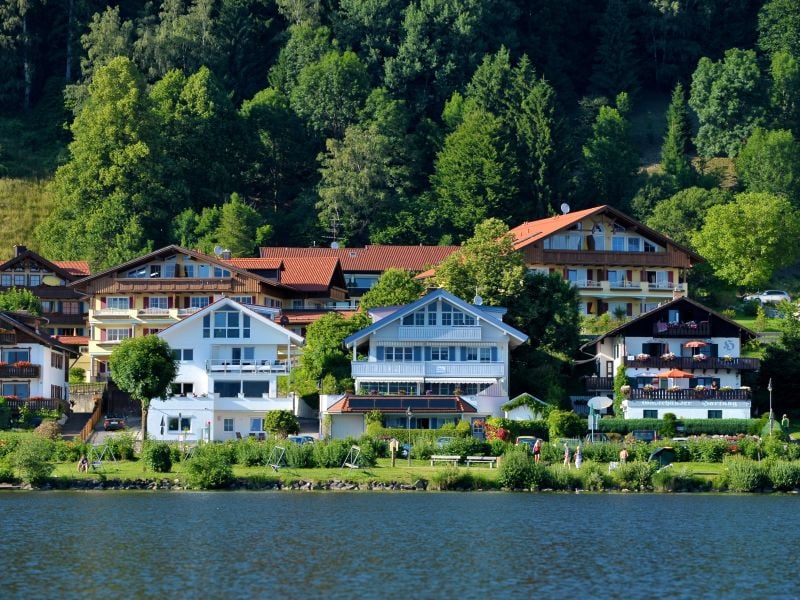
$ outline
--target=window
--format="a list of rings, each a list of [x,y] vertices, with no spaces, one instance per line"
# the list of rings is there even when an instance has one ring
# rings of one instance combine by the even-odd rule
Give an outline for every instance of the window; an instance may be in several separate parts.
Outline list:
[[[210,338],[210,315],[203,315],[203,327],[202,334],[203,338]]]
[[[243,384],[243,392],[246,398],[260,398],[263,394],[267,394],[269,391],[269,381],[245,381]]]
[[[11,364],[22,361],[30,361],[30,349],[9,349],[3,351],[3,359],[6,363]]]
[[[453,326],[475,326],[475,320],[473,316],[467,314],[460,311],[454,310],[453,313]]]
[[[51,384],[50,389],[51,398],[59,399],[63,399],[63,390],[62,386]]]
[[[625,249],[625,238],[621,236],[614,236],[612,239],[612,251],[619,252],[623,252]]]
[[[425,310],[420,310],[405,316],[403,319],[402,324],[405,326],[425,326]]]
[[[39,275],[30,275],[29,278],[29,285],[32,287],[41,285],[41,276]]]
[[[680,323],[680,315],[678,310],[674,310],[670,309],[669,311],[668,309],[668,322],[671,323]]]
[[[263,418],[250,418],[250,432],[259,432],[263,431]]]
[[[18,398],[29,398],[29,383],[25,382],[4,382],[2,385],[2,396],[15,396]]]
[[[651,242],[647,240],[643,240],[643,242],[644,252],[649,253],[653,253],[657,252],[657,248],[656,245]]]
[[[466,347],[464,350],[464,355],[461,360],[470,361],[478,361],[478,348]]]
[[[255,304],[255,298],[252,296],[232,296],[231,299],[242,304]]]
[[[213,276],[216,278],[226,278],[232,276],[229,270],[216,266],[213,269]]]
[[[223,431],[226,432],[233,432],[234,430],[234,419],[230,418],[227,418],[223,419]]]
[[[51,355],[51,367],[59,369],[62,369],[64,365],[64,359],[63,355],[53,352]]]
[[[168,309],[168,297],[164,296],[154,296],[149,298],[148,304],[150,309],[159,309],[164,310]]]
[[[168,417],[168,431],[173,432],[187,432],[191,431],[191,417]]]
[[[251,320],[249,315],[243,315],[242,320],[242,338],[250,338],[251,324]]]
[[[428,326],[435,326],[437,322],[437,316],[436,305],[432,303],[428,305],[427,309],[428,317]]]
[[[177,267],[176,263],[166,263],[163,268],[163,278],[175,278],[177,271]]]
[[[658,417],[658,410],[649,410],[645,409],[644,411],[643,409],[643,418],[650,419],[657,419]]]
[[[143,266],[136,269],[129,271],[127,275],[128,278],[146,278],[148,273],[147,266]]]
[[[189,395],[193,393],[193,383],[188,383],[175,382],[171,384],[172,396],[185,396]]]
[[[609,270],[607,273],[607,277],[609,282],[611,286],[620,286],[624,284],[626,274],[625,271],[619,270]]]
[[[201,278],[205,278],[209,277],[210,273],[210,266],[205,264],[197,264],[197,277]]]
[[[722,419],[722,410],[708,410],[708,419]]]
[[[155,264],[150,266],[149,278],[160,278],[161,276],[162,269],[162,265],[158,264]]]
[[[187,264],[183,266],[184,274],[184,276],[188,278],[193,278],[194,276],[195,271],[194,269],[194,265],[191,264]]]
[[[53,301],[41,301],[42,311],[42,312],[47,313],[54,312],[55,304]]]
[[[628,243],[628,252],[641,252],[641,239],[637,237],[629,237],[627,241]]]
[[[209,298],[206,296],[191,296],[190,299],[190,308],[202,309],[209,305]]]
[[[15,287],[16,286],[25,286],[26,284],[26,276],[23,274],[15,274],[13,277]]]
[[[240,393],[241,389],[239,381],[214,381],[214,392],[220,394],[220,397],[225,398],[234,398]]]
[[[239,338],[239,319],[240,313],[237,311],[218,311],[214,313],[214,329],[213,338]]]
[[[452,326],[452,307],[448,304],[442,304],[441,309],[441,325],[446,326]]]
[[[172,349],[172,355],[175,360],[181,361],[185,362],[193,360],[193,348],[187,349]]]
[[[390,346],[385,348],[384,357],[384,361],[412,361],[413,357],[413,347],[392,347]]]
[[[359,393],[363,395],[369,395],[374,393],[389,394],[402,394],[415,396],[419,395],[418,384],[410,382],[369,382],[360,384]],[[405,415],[402,420],[405,422]]]
[[[62,313],[65,314],[77,315],[81,313],[80,302],[74,301],[64,301],[62,304]]]
[[[492,362],[492,348],[480,348],[480,353],[479,358],[480,362]]]
[[[124,310],[129,310],[130,306],[130,298],[126,297],[109,297],[107,300],[107,308],[111,309]]]
[[[449,361],[449,347],[431,347],[431,360],[436,361]]]
[[[110,328],[105,330],[106,332],[106,341],[112,342],[124,340],[130,338],[130,330],[127,328]]]
[[[10,274],[2,274],[0,277],[0,284],[4,287],[11,287],[12,285],[12,275]]]

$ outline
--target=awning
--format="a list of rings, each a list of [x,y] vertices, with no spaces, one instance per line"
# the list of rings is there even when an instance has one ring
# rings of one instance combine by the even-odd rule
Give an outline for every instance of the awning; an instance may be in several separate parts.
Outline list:
[[[426,378],[425,383],[467,384],[468,383],[487,383],[492,384],[497,383],[497,378],[474,378],[468,377],[454,378],[450,378]]]
[[[362,383],[422,383],[424,382],[423,378],[417,377],[406,377],[394,376],[388,375],[390,376],[376,377],[356,377],[356,380]]]

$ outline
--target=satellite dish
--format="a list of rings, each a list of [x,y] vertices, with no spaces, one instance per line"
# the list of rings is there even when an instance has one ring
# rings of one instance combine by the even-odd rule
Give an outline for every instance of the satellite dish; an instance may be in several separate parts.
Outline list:
[[[588,406],[596,410],[601,410],[610,407],[613,403],[613,399],[603,396],[595,396],[587,402]]]
[[[562,203],[560,207],[561,210],[564,215],[568,214],[570,212],[570,208],[569,204],[565,203]]]
[[[51,286],[61,286],[61,279],[56,276],[52,275],[44,275],[41,280],[44,285]]]
[[[216,245],[213,250],[215,255],[219,258],[222,254],[224,250],[221,246],[217,245]]]
[[[335,241],[333,241],[332,243],[331,241],[330,247],[333,249],[338,249],[339,247],[339,243]]]
[[[473,304],[477,306],[481,306],[483,304],[483,300],[481,296],[477,295],[474,297]]]

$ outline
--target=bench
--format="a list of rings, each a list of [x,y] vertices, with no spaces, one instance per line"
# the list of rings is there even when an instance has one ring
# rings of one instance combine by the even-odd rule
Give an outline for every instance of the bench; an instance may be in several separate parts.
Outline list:
[[[453,464],[454,466],[457,465],[461,457],[458,455],[432,455],[430,459],[431,465],[432,467],[437,462],[447,462]]]
[[[473,463],[488,463],[490,469],[495,467],[497,463],[497,457],[489,456],[467,456],[466,460],[468,468]]]

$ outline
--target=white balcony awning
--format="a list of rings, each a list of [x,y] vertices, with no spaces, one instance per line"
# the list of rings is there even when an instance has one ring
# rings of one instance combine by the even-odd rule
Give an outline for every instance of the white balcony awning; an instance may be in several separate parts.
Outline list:
[[[464,376],[455,378],[453,377],[442,378],[434,377],[427,377],[425,380],[426,383],[449,383],[453,384],[466,383],[487,383],[492,384],[497,383],[498,379],[496,378],[477,378]]]
[[[420,377],[409,377],[397,376],[390,374],[379,377],[355,377],[359,382],[368,383],[373,382],[377,383],[384,382],[402,382],[421,383],[425,380]]]

